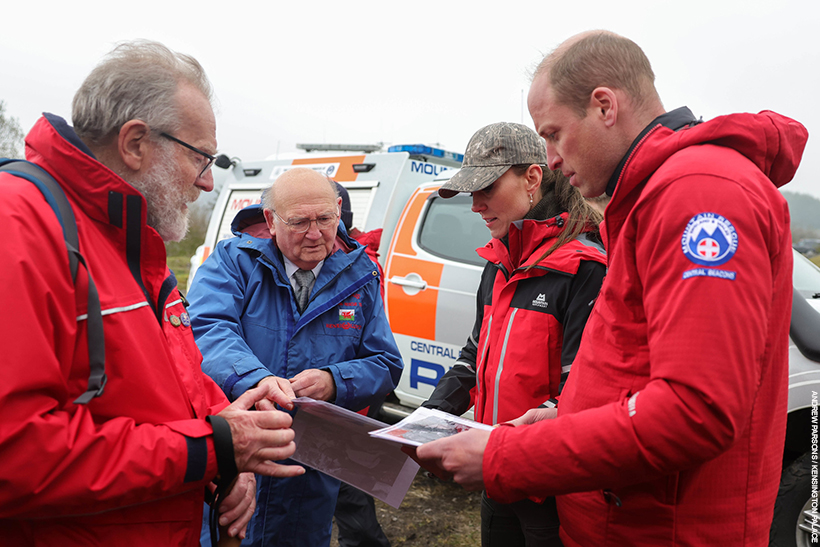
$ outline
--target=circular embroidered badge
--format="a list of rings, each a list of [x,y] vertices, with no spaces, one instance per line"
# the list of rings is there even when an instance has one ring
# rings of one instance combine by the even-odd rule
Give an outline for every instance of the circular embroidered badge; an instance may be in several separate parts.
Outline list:
[[[717,266],[726,263],[736,252],[738,244],[738,236],[736,230],[730,221],[717,213],[704,212],[696,215],[690,219],[683,233],[681,242],[684,255],[693,263],[705,266]]]

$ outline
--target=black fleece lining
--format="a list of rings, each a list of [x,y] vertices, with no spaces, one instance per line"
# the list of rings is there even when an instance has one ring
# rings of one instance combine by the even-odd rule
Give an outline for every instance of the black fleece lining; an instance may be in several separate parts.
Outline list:
[[[186,437],[187,448],[188,452],[187,465],[186,473],[184,479],[185,483],[201,481],[204,478],[207,467],[207,442],[205,437],[195,438]]]
[[[165,307],[165,304],[170,294],[177,285],[177,281],[173,272],[170,272],[170,275],[164,280],[160,290],[157,305],[158,315],[161,315]]]
[[[68,142],[74,146],[79,150],[90,157],[96,159],[94,155],[88,147],[82,141],[71,126],[69,126],[65,119],[51,113],[45,113],[44,111],[43,115],[56,131]]]
[[[128,265],[133,277],[140,287],[147,301],[156,315],[158,310],[152,301],[142,279],[140,266],[141,258],[141,215],[142,197],[138,195],[129,195],[126,199],[126,221],[127,225],[126,232],[126,255]],[[162,317],[157,317],[160,322]]]
[[[108,215],[110,224],[118,228],[122,228],[123,222],[123,194],[118,192],[110,191],[108,197]]]

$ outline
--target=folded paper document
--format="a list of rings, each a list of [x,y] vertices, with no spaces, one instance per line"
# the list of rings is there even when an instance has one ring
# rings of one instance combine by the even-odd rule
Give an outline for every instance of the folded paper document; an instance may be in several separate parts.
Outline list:
[[[292,457],[295,461],[311,467],[360,489],[398,509],[420,467],[395,444],[369,435],[369,431],[384,428],[386,424],[332,404],[307,398],[297,398],[292,400],[297,410],[292,428],[295,432],[296,451]]]
[[[492,426],[487,425],[467,419],[455,416],[438,410],[419,407],[411,414],[393,426],[388,426],[368,433],[373,437],[415,446],[419,446],[427,442],[447,437],[473,428],[492,430]]]

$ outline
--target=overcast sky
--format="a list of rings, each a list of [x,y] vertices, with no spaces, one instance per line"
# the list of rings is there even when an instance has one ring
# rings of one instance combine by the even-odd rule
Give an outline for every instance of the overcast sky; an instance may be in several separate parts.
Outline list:
[[[686,105],[705,120],[730,112],[774,110],[803,122],[811,134],[798,174],[785,189],[820,196],[820,108],[816,94],[820,89],[820,0],[691,0],[687,2],[620,0],[464,1],[268,1],[179,2],[147,0],[138,3],[105,1],[5,1],[0,39],[0,99],[27,132],[44,110],[70,119],[70,100],[86,75],[117,42],[137,38],[154,39],[197,58],[209,74],[216,93],[217,135],[220,151],[249,161],[294,151],[296,143],[428,143],[462,153],[475,129],[500,120],[532,124],[524,104],[531,70],[547,52],[573,34],[602,27],[632,38],[646,51],[656,73],[656,84],[667,110]]]

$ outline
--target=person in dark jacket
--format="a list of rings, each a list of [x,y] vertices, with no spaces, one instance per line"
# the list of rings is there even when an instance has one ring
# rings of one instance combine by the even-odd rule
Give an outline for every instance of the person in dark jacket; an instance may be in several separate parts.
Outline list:
[[[530,496],[557,495],[562,541],[569,546],[608,545],[656,546],[707,545],[763,547],[767,544],[780,477],[787,416],[789,329],[792,294],[792,254],[788,207],[778,188],[793,178],[809,135],[800,123],[770,111],[727,115],[701,123],[687,107],[665,111],[654,85],[654,74],[646,56],[636,43],[607,31],[592,31],[570,38],[541,62],[529,92],[528,104],[537,132],[545,138],[550,167],[559,168],[585,196],[611,195],[602,226],[609,271],[589,320],[558,410],[531,411],[511,427],[498,428],[489,434],[469,432],[420,447],[417,456],[444,469],[470,488],[486,487],[489,495],[507,503]]]
[[[442,377],[430,398],[423,406],[461,415],[474,405],[475,420],[492,426],[518,417],[531,407],[556,405],[579,345],[584,327],[605,275],[605,257],[596,226],[602,216],[591,208],[565,177],[546,168],[547,159],[543,139],[526,126],[513,123],[495,123],[478,130],[467,145],[463,168],[438,190],[445,199],[462,192],[471,192],[474,212],[481,215],[491,233],[493,239],[478,253],[487,260],[478,290],[475,325],[455,365]],[[483,547],[529,547],[562,545],[558,536],[559,523],[554,497],[519,501],[509,504],[499,503],[483,493],[481,510],[482,542]]]
[[[344,482],[341,481],[334,514],[338,532],[338,542],[340,547],[389,547],[390,543],[380,525],[376,513],[374,500],[372,496]],[[382,268],[378,260],[378,249],[382,229],[363,232],[353,226],[353,214],[349,193],[341,183],[335,182],[340,199],[340,219],[348,234],[361,244],[366,245],[365,250],[379,272],[380,282],[380,292],[383,300],[384,294],[384,277]],[[358,412],[361,414],[378,419],[383,401],[383,399]]]

